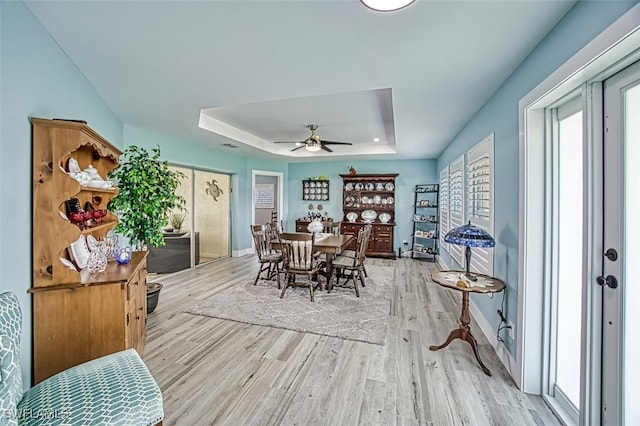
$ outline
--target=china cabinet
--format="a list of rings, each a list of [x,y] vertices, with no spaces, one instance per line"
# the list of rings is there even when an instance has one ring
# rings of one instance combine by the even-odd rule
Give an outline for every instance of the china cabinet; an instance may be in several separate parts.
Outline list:
[[[376,257],[395,258],[396,256],[393,246],[394,240],[395,216],[395,183],[398,173],[393,174],[348,174],[340,175],[343,180],[343,218],[341,226],[341,233],[356,236],[361,228],[368,223],[372,223],[372,232],[366,252],[368,256]],[[354,237],[351,249],[355,249],[355,239]]]
[[[435,261],[438,253],[439,229],[439,188],[438,184],[424,184],[415,186],[415,194],[413,224],[413,233],[412,258],[424,259],[426,260]]]
[[[37,383],[65,369],[104,355],[129,348],[142,352],[146,334],[146,252],[134,252],[128,264],[119,264],[113,260],[108,261],[104,271],[91,273],[84,263],[88,251],[83,255],[86,240],[104,240],[107,234],[117,223],[117,216],[107,210],[108,203],[119,192],[107,178],[107,174],[118,166],[121,152],[83,122],[31,118],[33,162],[32,248],[33,282],[29,291],[33,298],[33,383]],[[91,215],[78,219],[77,213],[88,208],[102,211],[104,215]]]

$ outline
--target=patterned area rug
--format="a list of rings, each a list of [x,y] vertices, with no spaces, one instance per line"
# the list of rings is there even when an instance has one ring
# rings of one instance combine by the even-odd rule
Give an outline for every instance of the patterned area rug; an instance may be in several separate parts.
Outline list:
[[[279,298],[280,292],[275,281],[261,280],[254,287],[253,280],[239,284],[223,291],[200,303],[184,310],[188,313],[260,325],[330,336],[376,344],[384,345],[390,309],[391,290],[394,274],[394,267],[368,265],[367,270],[369,277],[365,278],[366,287],[360,289],[360,298],[356,297],[353,288],[334,288],[330,294],[325,291],[316,290],[314,294],[315,302],[310,301],[308,288],[300,287],[288,288],[283,300]]]

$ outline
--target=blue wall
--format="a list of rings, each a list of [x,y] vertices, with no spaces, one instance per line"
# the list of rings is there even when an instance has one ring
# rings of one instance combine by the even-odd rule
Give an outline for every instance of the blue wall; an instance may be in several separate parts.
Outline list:
[[[402,239],[410,242],[413,231],[413,220],[414,188],[415,184],[436,183],[436,160],[386,160],[352,161],[347,161],[303,163],[290,163],[287,179],[289,186],[289,205],[285,229],[290,230],[295,228],[295,219],[302,217],[308,212],[308,207],[311,202],[316,207],[318,202],[302,201],[302,180],[313,176],[326,175],[330,181],[330,200],[326,202],[320,202],[331,217],[337,220],[342,220],[342,179],[339,174],[348,174],[349,166],[353,166],[359,174],[399,173],[396,179],[396,206],[395,213],[396,225],[394,237],[394,247],[396,251],[402,244]]]
[[[24,322],[21,359],[25,386],[30,383],[31,335],[31,299],[27,292],[31,285],[31,129],[29,117],[85,119],[97,131],[117,145],[122,145],[122,125],[90,84],[21,2],[4,2],[0,3],[2,65],[0,78],[1,104],[0,162],[1,168],[0,193],[0,292],[11,291],[16,293],[23,308]]]
[[[495,172],[494,235],[496,242],[494,253],[494,275],[504,280],[507,285],[506,316],[517,325],[519,217],[519,152],[518,101],[637,2],[607,1],[579,1],[545,38],[447,147],[438,159],[437,170],[442,169],[489,134],[494,131]],[[473,294],[473,300],[491,324],[497,325],[499,321],[496,312],[500,307],[501,297],[490,298]],[[515,342],[507,340],[505,332],[504,338],[509,352],[515,357]],[[450,267],[457,267],[453,260],[446,255],[442,256]]]

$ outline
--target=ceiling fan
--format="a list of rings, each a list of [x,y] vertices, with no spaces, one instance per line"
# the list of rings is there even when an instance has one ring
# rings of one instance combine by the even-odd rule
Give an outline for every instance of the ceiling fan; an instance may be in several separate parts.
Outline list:
[[[274,143],[294,143],[298,146],[290,151],[295,151],[299,149],[304,148],[308,151],[312,152],[316,152],[321,149],[330,152],[334,151],[325,145],[352,145],[352,143],[344,142],[329,141],[321,139],[319,135],[316,132],[318,125],[312,124],[305,126],[312,132],[310,136],[303,141],[278,141]]]

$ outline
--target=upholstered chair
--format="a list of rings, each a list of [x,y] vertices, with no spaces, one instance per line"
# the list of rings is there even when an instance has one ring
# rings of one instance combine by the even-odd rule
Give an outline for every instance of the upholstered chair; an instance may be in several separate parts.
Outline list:
[[[104,356],[65,370],[39,383],[24,393],[20,367],[20,339],[22,327],[22,315],[18,300],[12,292],[0,293],[0,425],[38,425],[55,426],[120,425],[124,426],[145,425],[161,425],[164,415],[161,391],[136,351],[131,349]]]

